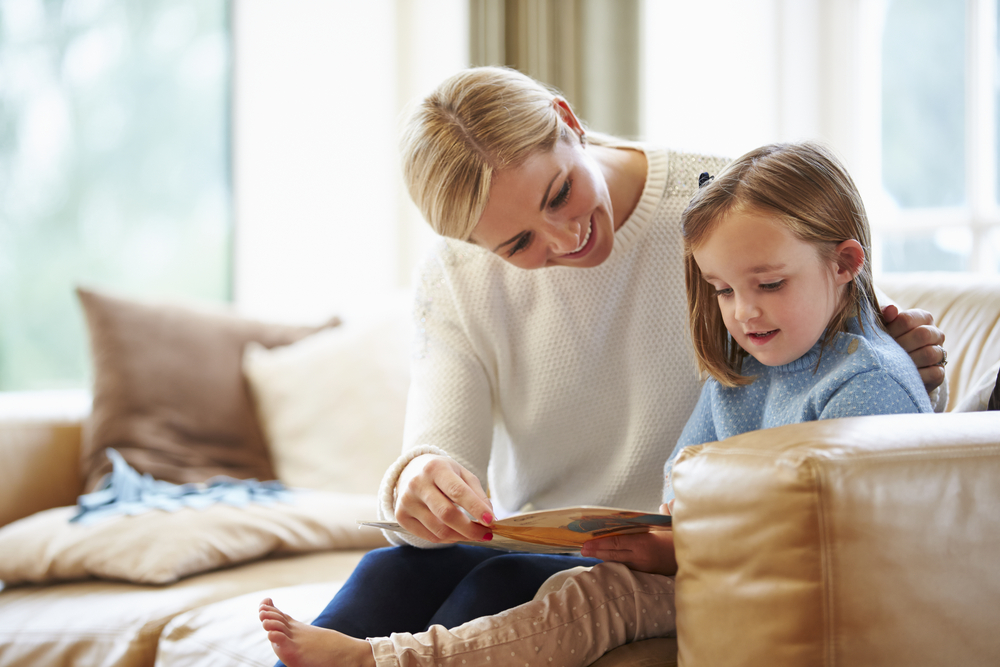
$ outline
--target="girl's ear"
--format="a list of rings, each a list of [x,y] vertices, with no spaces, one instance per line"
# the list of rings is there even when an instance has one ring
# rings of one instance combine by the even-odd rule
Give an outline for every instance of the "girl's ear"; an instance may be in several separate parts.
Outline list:
[[[581,139],[585,133],[584,129],[572,110],[568,102],[564,99],[560,97],[555,97],[552,102],[555,109],[561,118]]]
[[[845,284],[853,280],[862,267],[865,257],[864,249],[858,241],[854,239],[850,239],[837,245],[835,249],[836,261],[837,266],[835,275],[835,279],[838,285]]]

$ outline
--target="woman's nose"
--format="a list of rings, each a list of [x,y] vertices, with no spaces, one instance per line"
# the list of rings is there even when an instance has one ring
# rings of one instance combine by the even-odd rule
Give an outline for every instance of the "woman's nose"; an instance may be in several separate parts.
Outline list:
[[[556,222],[549,225],[548,233],[549,247],[554,254],[560,255],[569,253],[577,248],[582,240],[581,235],[581,226],[575,219],[570,221]]]

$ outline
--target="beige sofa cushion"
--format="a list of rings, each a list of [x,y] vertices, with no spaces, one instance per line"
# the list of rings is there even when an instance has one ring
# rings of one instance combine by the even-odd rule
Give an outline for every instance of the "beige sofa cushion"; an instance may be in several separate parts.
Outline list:
[[[256,591],[238,597],[197,608],[177,616],[163,629],[155,667],[272,667],[277,659],[267,639],[257,615],[257,607],[263,598],[270,597],[280,609],[298,620],[309,623],[324,609],[342,585],[341,580]]]
[[[153,510],[134,516],[117,516],[86,525],[68,522],[76,507],[54,508],[14,522],[0,529],[0,578],[5,584],[42,583],[91,577],[151,584],[171,583],[189,575],[258,559],[268,555],[339,549],[368,549],[388,545],[380,530],[359,529],[356,520],[374,515],[376,504],[375,495],[339,494],[316,491],[300,491],[291,496],[291,501],[267,505],[254,502],[240,508],[221,502],[202,509],[186,507],[173,512]]]
[[[930,415],[896,415],[821,421],[747,433],[721,442],[685,448],[673,468],[675,536],[679,567],[676,583],[679,659],[684,666],[765,665],[776,667],[827,665],[994,665],[1000,653],[1000,567],[1000,412]]]
[[[311,335],[291,345],[267,349],[256,343],[247,344],[242,366],[253,392],[258,413],[278,479],[291,486],[349,493],[377,493],[383,474],[397,460],[402,448],[406,399],[409,386],[410,300],[366,322],[352,322]]]
[[[153,667],[161,631],[172,618],[189,610],[254,591],[307,583],[345,580],[363,555],[364,551],[338,551],[264,560],[188,578],[170,586],[157,586],[91,581],[42,586],[17,587],[0,593],[0,665],[23,666],[75,665],[90,667]],[[243,613],[256,619],[255,604]]]
[[[250,614],[264,597],[271,597],[279,608],[299,620],[309,623],[321,612],[339,589],[342,581],[320,584],[309,584],[255,592],[195,609],[175,617],[163,630],[157,656],[156,667],[271,667],[277,660],[255,613]],[[592,667],[672,667],[677,665],[677,644],[674,638],[656,638],[633,643],[611,651],[594,663]]]
[[[247,320],[226,309],[167,303],[142,302],[80,288],[76,291],[86,316],[94,366],[93,410],[83,434],[81,468],[86,490],[93,490],[111,467],[103,449],[113,446],[139,473],[149,473],[156,479],[177,483],[205,481],[215,475],[267,480],[275,477],[241,369],[242,348],[251,340],[267,347],[289,344],[317,331],[322,327],[297,327]]]

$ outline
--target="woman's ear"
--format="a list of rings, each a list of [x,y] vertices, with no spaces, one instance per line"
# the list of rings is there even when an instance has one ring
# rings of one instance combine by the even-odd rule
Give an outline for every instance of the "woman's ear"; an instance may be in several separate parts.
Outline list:
[[[560,97],[553,98],[553,106],[564,123],[582,139],[585,135],[585,131],[566,100]]]
[[[864,262],[865,256],[864,250],[860,243],[854,239],[850,239],[837,245],[835,249],[836,261],[837,268],[836,269],[835,278],[838,285],[845,284],[853,280],[860,270]]]

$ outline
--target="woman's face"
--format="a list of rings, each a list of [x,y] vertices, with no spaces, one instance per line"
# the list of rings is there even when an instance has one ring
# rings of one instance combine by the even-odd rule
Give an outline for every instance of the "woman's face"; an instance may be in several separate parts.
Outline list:
[[[487,206],[471,236],[471,241],[497,254],[510,263],[527,270],[549,266],[596,267],[608,258],[614,244],[614,220],[610,196],[603,172],[575,135],[559,141],[551,151],[535,153],[518,167],[494,173]]]

